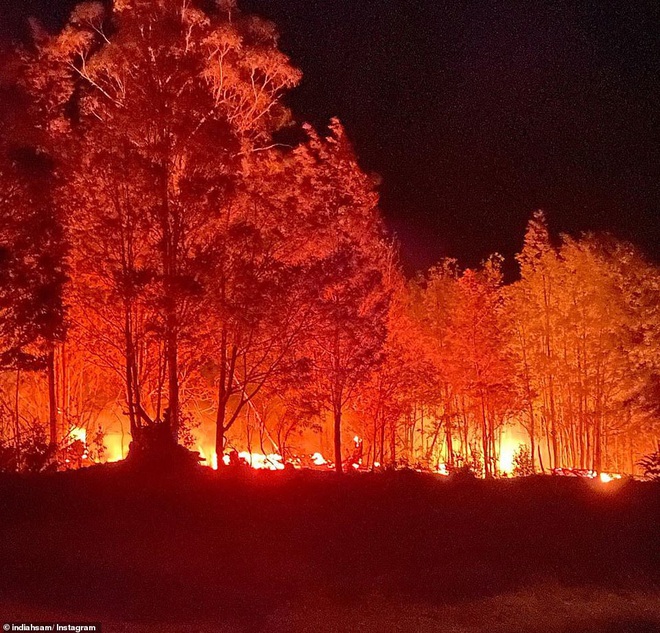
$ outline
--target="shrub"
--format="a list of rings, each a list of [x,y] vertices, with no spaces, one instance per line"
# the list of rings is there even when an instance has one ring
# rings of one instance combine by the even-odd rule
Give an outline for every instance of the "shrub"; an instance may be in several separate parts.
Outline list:
[[[534,474],[534,467],[529,447],[524,444],[520,444],[514,454],[513,461],[513,472],[514,476],[529,476]]]
[[[639,460],[638,464],[643,470],[645,477],[655,481],[660,481],[660,447],[655,452],[645,456]]]

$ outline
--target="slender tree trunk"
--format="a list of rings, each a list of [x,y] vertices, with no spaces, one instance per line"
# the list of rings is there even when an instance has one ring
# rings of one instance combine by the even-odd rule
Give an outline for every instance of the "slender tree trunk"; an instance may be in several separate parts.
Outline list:
[[[536,472],[536,467],[535,444],[536,439],[535,436],[535,421],[534,416],[533,405],[530,401],[530,446],[531,464],[532,468],[532,472]]]
[[[176,203],[171,200],[171,193],[173,173],[172,160],[172,148],[168,146],[164,158],[162,180],[162,201],[163,205],[161,218],[162,246],[163,285],[165,305],[165,351],[168,375],[168,401],[170,430],[175,441],[178,441],[180,417],[179,387],[178,376],[178,330],[176,281],[179,273],[178,256],[180,237],[180,230],[178,226],[179,212]]]
[[[519,332],[519,336],[522,353],[524,374],[525,379],[526,397],[529,409],[530,423],[529,433],[530,439],[530,448],[532,472],[536,472],[535,441],[535,421],[533,400],[531,386],[530,372],[527,354],[527,341],[523,327],[522,331]]]
[[[343,471],[342,458],[341,429],[342,412],[340,404],[335,404],[334,409],[334,440],[335,462],[335,469],[340,475]]]
[[[178,441],[179,424],[180,420],[178,368],[178,344],[176,327],[176,317],[173,306],[168,312],[167,319],[167,339],[166,344],[167,350],[168,376],[168,395],[169,417],[170,429],[175,441]]]
[[[552,451],[550,437],[551,439],[551,432],[548,426],[548,423],[546,419],[544,427],[545,426],[546,447],[549,464],[548,463],[548,467],[551,471],[553,467],[552,462]]]
[[[560,464],[558,452],[557,429],[555,404],[554,385],[554,380],[552,374],[550,377],[550,417],[551,427],[550,431],[552,446],[552,459],[554,468],[558,468]]]
[[[375,468],[375,464],[378,460],[377,456],[378,432],[378,421],[379,413],[377,408],[373,421],[373,452],[372,469]]]
[[[216,419],[216,428],[215,449],[218,469],[220,468],[223,462],[222,460],[225,446],[225,424],[226,404],[224,392],[224,387],[219,387],[219,401]]]
[[[130,427],[130,433],[133,440],[139,441],[138,434],[139,434],[136,413],[136,407],[135,396],[133,387],[134,379],[133,375],[134,369],[134,358],[132,340],[132,333],[130,313],[130,306],[125,303],[124,325],[125,347],[125,372],[126,390]]]
[[[58,442],[57,415],[56,379],[55,364],[55,357],[54,348],[50,348],[47,357],[47,371],[48,385],[49,407],[49,446],[54,449],[57,446]]]
[[[385,462],[385,438],[386,424],[385,417],[381,415],[380,434],[380,462],[382,466]]]
[[[484,468],[485,477],[491,477],[490,451],[489,440],[487,429],[487,421],[484,397],[482,393],[481,398],[481,419],[482,441]]]
[[[545,474],[545,469],[543,463],[540,443],[538,446],[538,456],[540,468],[542,473]]]
[[[447,453],[447,463],[450,467],[454,467],[454,458],[453,441],[452,432],[451,415],[448,415],[445,427],[446,431]]]
[[[21,454],[21,440],[20,417],[19,407],[20,403],[20,367],[16,371],[15,398],[15,439],[16,461],[16,467],[17,471],[20,471],[22,463]]]
[[[223,325],[221,336],[220,363],[220,372],[218,382],[218,407],[216,415],[216,438],[215,445],[217,464],[218,469],[223,465],[222,459],[225,447],[225,433],[227,429],[225,425],[226,419],[226,409],[231,389],[232,371],[228,371],[228,363],[227,346],[228,338],[226,329]]]
[[[600,475],[602,468],[602,422],[600,414],[596,412],[595,419],[594,443],[594,447],[593,470]]]

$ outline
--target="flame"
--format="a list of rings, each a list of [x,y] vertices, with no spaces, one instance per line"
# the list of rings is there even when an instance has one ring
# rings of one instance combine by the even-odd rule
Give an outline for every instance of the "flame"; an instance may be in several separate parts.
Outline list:
[[[73,427],[69,432],[69,436],[72,442],[76,441],[80,441],[86,445],[87,430],[83,428],[79,427]]]
[[[116,462],[124,459],[125,453],[121,435],[112,433],[114,434],[106,434],[104,440],[104,445],[106,450],[105,457],[105,462]]]
[[[239,457],[247,462],[252,468],[257,469],[280,470],[284,469],[283,459],[281,455],[273,453],[267,455],[259,453],[252,453],[244,451],[245,452],[239,452]]]
[[[601,472],[599,476],[600,481],[604,483],[608,483],[614,480],[621,479],[621,475],[620,474],[612,473],[607,473]]]
[[[514,461],[516,453],[521,448],[526,446],[526,439],[517,428],[507,426],[502,429],[499,444],[499,454],[497,462],[498,471],[509,476],[513,474],[514,470]]]
[[[243,451],[238,453],[239,458],[245,463],[251,467],[258,470],[284,470],[284,461],[281,455],[275,453],[267,454]],[[198,444],[197,449],[203,461],[214,470],[218,470],[218,459],[215,450],[206,449],[202,446]],[[224,454],[222,457],[222,461],[226,466],[230,466],[230,455]]]
[[[318,466],[322,466],[327,464],[328,463],[321,453],[317,452],[311,456],[311,458],[313,463]]]
[[[197,452],[199,453],[202,460],[206,465],[211,467],[215,470],[217,470],[217,456],[215,451],[205,449],[201,444],[196,447]]]

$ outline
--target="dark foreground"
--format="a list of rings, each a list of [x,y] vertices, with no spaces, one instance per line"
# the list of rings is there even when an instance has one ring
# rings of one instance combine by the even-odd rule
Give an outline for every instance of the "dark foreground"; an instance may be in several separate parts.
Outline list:
[[[636,482],[602,482],[556,477],[495,481],[452,482],[414,473],[344,476],[310,472],[277,473],[249,471],[240,475],[203,471],[176,476],[143,475],[116,465],[48,476],[0,479],[0,618],[4,620],[97,620],[106,624],[104,631],[395,631],[616,633],[660,631],[660,485]]]

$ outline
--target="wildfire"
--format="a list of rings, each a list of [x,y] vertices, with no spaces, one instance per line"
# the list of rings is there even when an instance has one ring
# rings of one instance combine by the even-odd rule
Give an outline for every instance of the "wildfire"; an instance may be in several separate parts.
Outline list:
[[[285,466],[282,456],[276,453],[265,454],[256,452],[240,451],[238,455],[239,460],[248,466],[258,470],[283,470]],[[198,446],[197,449],[203,462],[215,470],[218,470],[218,461],[217,454],[212,450],[206,449],[202,446]],[[231,463],[231,456],[225,453],[222,457],[223,463],[228,467]]]
[[[437,468],[436,472],[440,475],[445,476],[449,476],[449,471],[446,464],[444,463],[440,463]]]
[[[508,426],[502,429],[501,437],[499,441],[499,454],[497,462],[498,469],[500,473],[509,476],[514,474],[515,464],[516,453],[524,448],[528,448],[526,444],[526,439],[520,432],[519,428]]]
[[[74,427],[69,431],[69,436],[72,442],[79,441],[86,445],[87,439],[87,430],[83,428],[78,427]]]
[[[269,454],[253,453],[244,451],[239,453],[239,457],[254,469],[283,470],[284,466],[283,459],[281,455],[274,453]]]
[[[230,454],[222,454],[222,461],[225,466],[229,466],[234,463],[238,463],[256,470],[284,470],[286,465],[298,469],[319,467],[320,468],[329,468],[333,465],[318,451],[310,455],[294,456],[285,460],[279,453],[272,453],[266,454],[258,452],[241,451],[234,453],[235,458]],[[199,445],[195,448],[199,454],[203,463],[215,470],[219,469],[217,455],[213,449]]]
[[[317,452],[312,455],[312,461],[315,465],[320,466],[326,465],[328,463],[325,459],[321,453]]]
[[[505,442],[502,446],[499,457],[499,469],[501,473],[512,474],[514,469],[514,458],[517,447],[513,442]]]
[[[104,446],[106,450],[106,462],[116,462],[121,460],[125,457],[125,453],[121,435],[107,435],[104,439]]]

